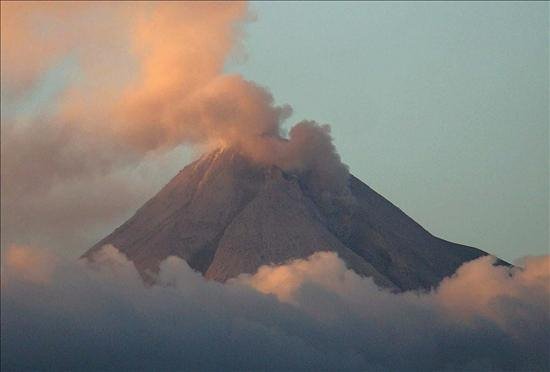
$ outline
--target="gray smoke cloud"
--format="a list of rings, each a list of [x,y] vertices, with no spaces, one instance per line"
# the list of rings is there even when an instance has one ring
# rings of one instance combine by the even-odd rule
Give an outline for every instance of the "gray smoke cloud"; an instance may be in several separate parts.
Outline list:
[[[261,163],[278,165],[286,170],[312,173],[311,184],[330,193],[340,193],[345,188],[348,174],[333,146],[328,127],[312,122],[299,122],[286,136],[283,124],[293,111],[289,105],[277,105],[269,90],[239,75],[225,73],[225,61],[242,51],[243,25],[252,18],[245,2],[154,2],[126,3],[2,2],[2,70],[2,96],[10,110],[2,110],[1,168],[3,248],[12,242],[29,243],[44,230],[48,231],[48,239],[61,246],[64,233],[79,221],[79,227],[116,220],[139,206],[137,194],[148,196],[153,194],[149,185],[137,182],[132,170],[156,156],[159,160],[151,169],[163,166],[162,159],[185,145],[193,146],[199,152],[230,146]],[[39,111],[27,113],[28,98],[49,84],[44,82],[52,70],[59,69],[69,59],[73,62],[77,78],[56,79],[65,82]],[[99,197],[93,202],[68,205],[61,190],[67,190],[79,200],[91,200],[89,190],[101,183],[112,183],[109,194],[117,203],[104,203]],[[41,214],[60,220],[56,227],[41,225]],[[174,173],[188,161],[182,157]],[[61,212],[58,205],[67,205]]]
[[[269,370],[546,370],[550,369],[549,257],[528,258],[523,269],[512,270],[493,266],[489,256],[463,265],[454,277],[446,279],[434,292],[393,294],[377,287],[373,282],[350,271],[334,253],[320,251],[306,260],[297,260],[278,267],[263,266],[255,275],[243,275],[226,284],[207,281],[180,259],[171,257],[162,263],[157,286],[145,287],[132,264],[111,245],[99,252],[95,263],[69,262],[30,247],[12,247],[2,260],[2,294],[1,337],[3,370]]]

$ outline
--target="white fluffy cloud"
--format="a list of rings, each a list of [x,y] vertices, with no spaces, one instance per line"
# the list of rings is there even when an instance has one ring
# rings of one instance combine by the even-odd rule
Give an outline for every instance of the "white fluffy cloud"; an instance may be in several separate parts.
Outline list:
[[[207,281],[179,258],[169,257],[161,266],[158,285],[148,287],[143,285],[133,265],[111,245],[101,251],[95,263],[66,262],[29,247],[17,247],[7,251],[2,262],[2,369],[129,369],[133,370],[174,369],[229,370],[233,369],[426,370],[442,370],[446,369],[545,370],[549,368],[550,325],[549,304],[550,257],[528,258],[523,269],[512,270],[493,266],[490,258],[482,258],[462,266],[453,278],[446,279],[434,292],[393,294],[379,288],[369,279],[360,277],[348,269],[334,253],[324,252],[277,267],[261,267],[255,275],[243,275],[227,284]],[[27,275],[36,267],[49,268],[37,277]]]

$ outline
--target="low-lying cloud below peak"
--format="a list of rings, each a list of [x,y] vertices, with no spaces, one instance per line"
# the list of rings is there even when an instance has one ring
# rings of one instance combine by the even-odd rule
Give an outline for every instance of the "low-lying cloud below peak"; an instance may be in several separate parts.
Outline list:
[[[178,257],[170,257],[161,264],[158,286],[145,286],[131,262],[114,247],[108,245],[99,252],[94,263],[66,261],[30,247],[10,247],[2,259],[2,313],[1,317],[2,369],[115,370],[189,369],[194,370],[501,370],[549,370],[550,351],[550,260],[550,256],[526,258],[523,269],[492,266],[493,258],[485,257],[463,265],[453,277],[445,279],[437,289],[429,293],[391,293],[376,286],[371,279],[357,276],[332,252],[319,252],[304,260],[296,260],[281,266],[263,266],[254,275],[242,275],[226,284],[206,280]]]

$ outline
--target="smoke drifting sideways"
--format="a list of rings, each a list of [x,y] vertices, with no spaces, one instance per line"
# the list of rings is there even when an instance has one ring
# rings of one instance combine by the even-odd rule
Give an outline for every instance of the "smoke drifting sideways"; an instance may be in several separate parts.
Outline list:
[[[190,145],[199,153],[221,146],[231,146],[261,163],[278,165],[286,170],[299,171],[313,170],[322,188],[334,193],[341,191],[347,182],[348,170],[342,163],[332,143],[329,127],[310,121],[301,122],[286,134],[282,124],[293,112],[288,105],[278,106],[267,89],[238,75],[226,73],[223,68],[228,58],[241,58],[245,55],[241,41],[244,34],[243,26],[253,18],[243,2],[141,2],[137,3],[1,2],[1,37],[2,133],[1,140],[2,226],[5,233],[4,246],[15,241],[28,242],[25,238],[39,231],[59,233],[109,220],[110,215],[119,214],[119,220],[142,202],[143,195],[151,195],[155,190],[134,173],[135,168],[142,166],[144,172],[158,172],[166,158],[174,159],[173,151],[181,151],[181,146]],[[116,207],[89,190],[95,188],[110,189],[121,191],[114,197]],[[68,222],[44,226],[44,216],[51,216],[53,212]],[[70,205],[63,198],[67,193],[77,200],[90,200],[84,206]],[[183,162],[171,167],[162,176],[165,181],[184,166]]]
[[[548,370],[550,366],[550,256],[526,258],[523,269],[492,266],[494,258],[484,257],[463,265],[453,277],[445,279],[433,292],[394,294],[381,289],[369,279],[354,274],[333,252],[319,252],[304,260],[297,260],[281,266],[263,266],[254,275],[242,275],[225,284],[206,280],[179,258],[170,257],[162,263],[157,286],[146,287],[132,264],[115,247],[107,246],[97,253],[96,262],[65,260],[36,248],[15,246],[5,252],[2,262],[1,364],[3,370],[284,370]]]

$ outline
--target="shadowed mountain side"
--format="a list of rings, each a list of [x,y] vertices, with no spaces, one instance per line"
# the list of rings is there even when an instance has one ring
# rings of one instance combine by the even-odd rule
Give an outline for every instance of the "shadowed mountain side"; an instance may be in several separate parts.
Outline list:
[[[435,286],[445,277],[453,274],[461,264],[486,254],[480,250],[445,241],[433,236],[400,210],[354,176],[349,177],[349,196],[329,199],[315,191],[305,172],[299,176],[287,173],[274,166],[262,166],[254,163],[231,149],[224,149],[208,154],[183,169],[154,197],[138,210],[133,217],[85,253],[83,257],[91,257],[92,253],[106,244],[112,244],[129,257],[146,279],[152,280],[160,262],[170,255],[176,255],[186,260],[192,268],[202,273],[208,278],[223,281],[243,273],[253,273],[261,266],[267,264],[280,264],[295,258],[305,258],[317,251],[336,251],[347,265],[361,275],[373,277],[379,285],[405,290],[412,289],[428,289]]]
[[[348,263],[349,267],[364,275],[371,276],[381,285],[392,286],[391,282],[384,277],[370,264],[344,245],[326,228],[314,203],[304,195],[296,179],[286,178],[281,170],[272,168],[264,186],[257,195],[227,227],[211,264],[206,273],[206,277],[224,281],[241,273],[253,273],[258,269],[258,262],[280,264],[294,258],[305,258],[317,251],[334,251]]]

